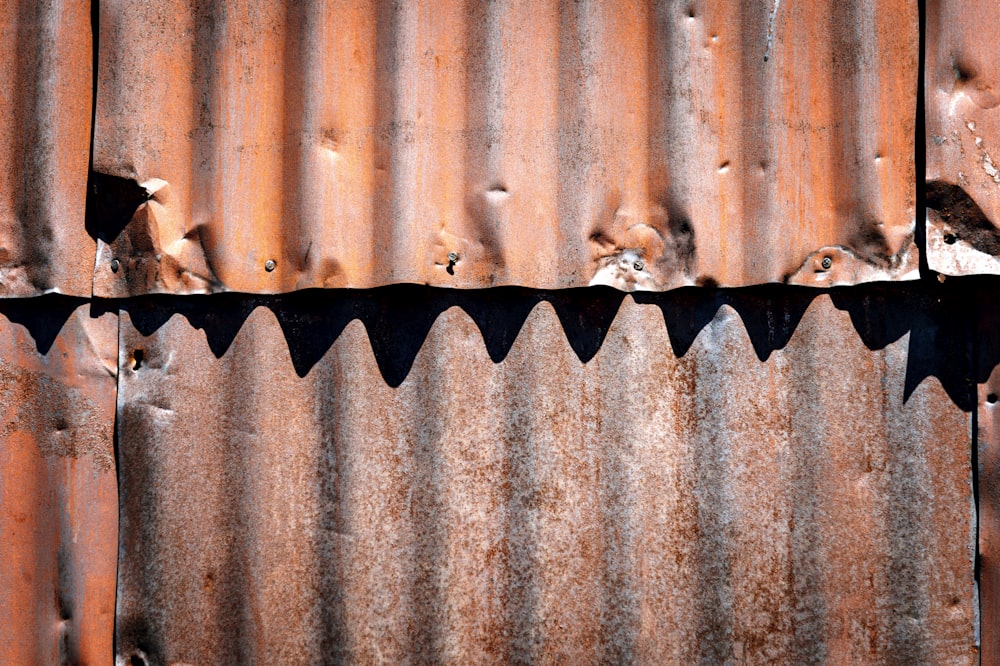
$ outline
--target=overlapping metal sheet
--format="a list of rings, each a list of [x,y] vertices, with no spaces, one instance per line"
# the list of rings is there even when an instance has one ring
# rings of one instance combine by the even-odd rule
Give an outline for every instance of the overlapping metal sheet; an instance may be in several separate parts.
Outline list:
[[[0,6],[0,317],[0,663],[301,663],[353,661],[736,663],[975,663],[977,651],[971,434],[977,435],[984,664],[1000,662],[996,411],[1000,355],[992,284],[865,286],[819,293],[790,286],[731,291],[714,287],[771,282],[823,286],[915,278],[915,129],[919,4],[911,0],[616,2],[268,2],[103,0],[99,3],[13,0]],[[1000,272],[999,60],[989,42],[1000,21],[997,3],[926,1],[926,240],[930,268],[953,275]],[[49,292],[139,300],[7,299]],[[93,78],[91,28],[99,32],[97,77]],[[112,429],[120,448],[116,485]]]
[[[123,513],[116,644],[124,663],[279,663],[443,661],[453,663],[972,663],[976,662],[969,417],[942,388],[950,379],[927,363],[928,327],[891,312],[878,294],[818,296],[797,290],[781,296],[688,291],[638,304],[616,292],[535,292],[504,290],[449,296],[447,290],[395,289],[361,293],[307,294],[268,300],[214,298],[133,302],[122,316],[119,421]]]
[[[85,214],[93,96],[90,4],[89,0],[4,0],[0,5],[0,90],[4,99],[0,106],[0,297],[31,296],[51,292],[90,297],[96,244],[85,228]]]
[[[949,275],[1000,274],[1000,96],[1000,52],[995,46],[1000,30],[1000,5],[994,0],[972,0],[966,1],[928,0],[926,67],[927,201],[928,210],[927,243],[928,262],[931,268]]]
[[[996,281],[982,283],[974,292],[978,307],[978,319],[976,331],[977,349],[977,365],[975,378],[978,383],[977,427],[978,463],[979,568],[980,574],[982,640],[982,665],[1000,664],[1000,632],[995,630],[1000,624],[1000,367],[1000,306]]]
[[[194,293],[228,290],[269,294],[310,287],[368,287],[403,282],[470,288],[507,284],[547,288],[607,284],[627,289],[661,290],[687,284],[739,285],[783,280],[822,286],[914,277],[914,133],[918,47],[917,3],[907,0],[851,0],[817,3],[711,0],[684,2],[389,2],[262,2],[109,0],[101,2],[94,168],[120,200],[131,198],[134,208],[106,218],[95,277],[95,294],[115,297],[153,292]]]
[[[117,318],[114,313],[101,314],[77,300],[47,298],[0,303],[0,664],[102,664],[111,663],[117,553],[117,494],[113,447],[116,374]]]

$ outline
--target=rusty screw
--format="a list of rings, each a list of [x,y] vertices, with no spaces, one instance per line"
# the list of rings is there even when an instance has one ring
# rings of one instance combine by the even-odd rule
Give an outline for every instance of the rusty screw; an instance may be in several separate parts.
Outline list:
[[[113,259],[110,263],[110,267],[113,272],[117,273],[120,267],[120,261],[117,259]]]
[[[265,262],[265,269],[268,273],[274,271],[276,267],[276,262],[272,259],[270,259]]]
[[[644,262],[640,259],[635,261],[633,265],[633,269],[636,271],[643,271],[645,267]]]
[[[829,270],[832,266],[832,259],[829,257],[823,257],[822,262],[821,260],[821,265],[824,270]]]

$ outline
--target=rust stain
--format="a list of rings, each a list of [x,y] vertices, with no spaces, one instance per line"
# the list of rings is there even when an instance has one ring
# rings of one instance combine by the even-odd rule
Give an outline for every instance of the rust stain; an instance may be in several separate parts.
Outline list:
[[[459,2],[249,3],[113,0],[100,4],[100,46],[94,164],[99,176],[120,179],[146,191],[152,181],[167,195],[149,200],[102,235],[94,277],[95,294],[114,298],[147,293],[284,292],[311,287],[369,287],[404,282],[468,288],[510,284],[551,289],[604,283],[625,290],[664,290],[688,284],[742,285],[769,282],[830,285],[915,278],[913,138],[917,64],[917,7],[908,0],[825,3],[607,3],[513,2],[481,5]],[[812,263],[816,252],[833,252],[836,266],[817,278]]]
[[[974,663],[977,657],[974,530],[978,518],[984,664],[1000,662],[996,415],[998,346],[985,282],[967,299],[929,285],[803,290],[919,278],[913,157],[919,6],[911,0],[622,2],[267,2],[103,0],[95,6],[100,51],[94,79],[90,3],[15,0],[0,7],[0,178],[0,662],[19,663],[199,663],[435,660],[464,663],[807,663]],[[995,0],[926,0],[926,250],[930,268],[947,274],[1000,273],[1000,62],[992,43],[1000,12]],[[979,516],[970,501],[969,409],[977,418]],[[981,315],[976,341],[969,340],[969,317]],[[763,291],[714,289],[773,282]]]
[[[33,0],[8,0],[0,5],[0,90],[4,90],[4,101],[0,108],[0,297],[24,297],[53,292],[81,296],[91,296],[95,242],[88,234],[85,223],[85,207],[90,149],[92,102],[92,51],[89,0],[70,0],[63,2],[40,2]]]
[[[667,296],[642,304],[593,289],[574,303],[567,292],[539,298],[517,291],[487,318],[472,296],[459,309],[412,290],[388,292],[271,301],[216,296],[199,301],[133,303],[122,316],[120,434],[123,505],[117,641],[120,660],[141,652],[150,662],[380,660],[425,659],[464,663],[556,662],[597,663],[847,662],[975,663],[968,417],[935,377],[915,381],[911,363],[926,341],[887,329],[870,297],[796,295],[784,305],[753,300],[714,301],[712,295]]]
[[[0,308],[0,413],[0,574],[0,662],[14,664],[111,663],[115,597],[118,529],[116,480],[113,464],[113,430],[115,407],[115,360],[117,316],[92,312],[90,306],[46,299]],[[48,331],[54,321],[62,330]]]

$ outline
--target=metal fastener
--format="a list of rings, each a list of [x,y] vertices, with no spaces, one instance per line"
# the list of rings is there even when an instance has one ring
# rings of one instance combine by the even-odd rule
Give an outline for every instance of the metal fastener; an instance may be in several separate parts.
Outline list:
[[[448,253],[447,257],[449,262],[452,263],[456,263],[459,259],[459,254],[453,251]]]
[[[641,260],[636,260],[633,264],[633,269],[636,271],[643,271],[645,267],[644,262]]]
[[[832,266],[832,259],[829,257],[824,257],[821,261],[821,265],[824,270],[829,270]]]
[[[120,261],[117,259],[113,259],[110,263],[110,267],[113,272],[117,273],[120,267]]]
[[[276,263],[274,260],[270,259],[265,262],[265,270],[268,272],[273,272],[276,267]]]

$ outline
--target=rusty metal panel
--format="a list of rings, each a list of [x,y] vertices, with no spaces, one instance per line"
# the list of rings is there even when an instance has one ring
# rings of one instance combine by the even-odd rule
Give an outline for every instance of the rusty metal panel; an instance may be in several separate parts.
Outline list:
[[[949,275],[1000,274],[1000,137],[1000,54],[995,45],[1000,25],[1000,5],[994,0],[927,0],[926,70],[927,202],[927,262],[932,269]]]
[[[935,327],[913,324],[936,303],[905,292],[815,294],[807,289],[754,294],[693,289],[639,298],[604,289],[546,293],[511,288],[478,293],[398,286],[369,292],[309,292],[285,297],[154,299],[129,303],[121,324],[119,426],[122,543],[117,612],[117,657],[127,663],[280,663],[440,661],[454,663],[976,663],[969,417],[948,395],[969,367],[934,367],[927,349],[946,341]]]
[[[997,629],[1000,624],[1000,423],[998,401],[1000,394],[1000,372],[994,372],[987,381],[979,385],[978,428],[979,464],[979,548],[983,635],[982,648],[982,665],[989,666],[1000,664],[1000,633]]]
[[[117,316],[113,313],[99,313],[77,300],[47,297],[0,303],[0,664],[110,664],[112,659],[117,549],[117,492],[113,448],[116,383]]]
[[[982,666],[995,666],[1000,663],[1000,549],[1000,306],[995,278],[975,285],[969,292],[976,301],[978,308],[976,359],[977,398],[978,490],[979,569],[982,635]]]
[[[470,288],[506,285],[553,288],[606,284],[629,290],[661,290],[688,284],[736,285],[780,281],[823,286],[916,277],[913,168],[918,42],[917,4],[911,0],[812,2],[693,0],[689,2],[389,2],[227,2],[223,0],[102,0],[94,168],[118,199],[133,205],[106,215],[95,276],[95,294],[114,297],[147,293],[282,292],[309,287],[367,287],[403,282]]]
[[[4,98],[0,108],[0,297],[31,296],[51,292],[90,297],[96,246],[86,229],[85,216],[93,96],[90,0],[4,0],[0,5],[0,87]]]

